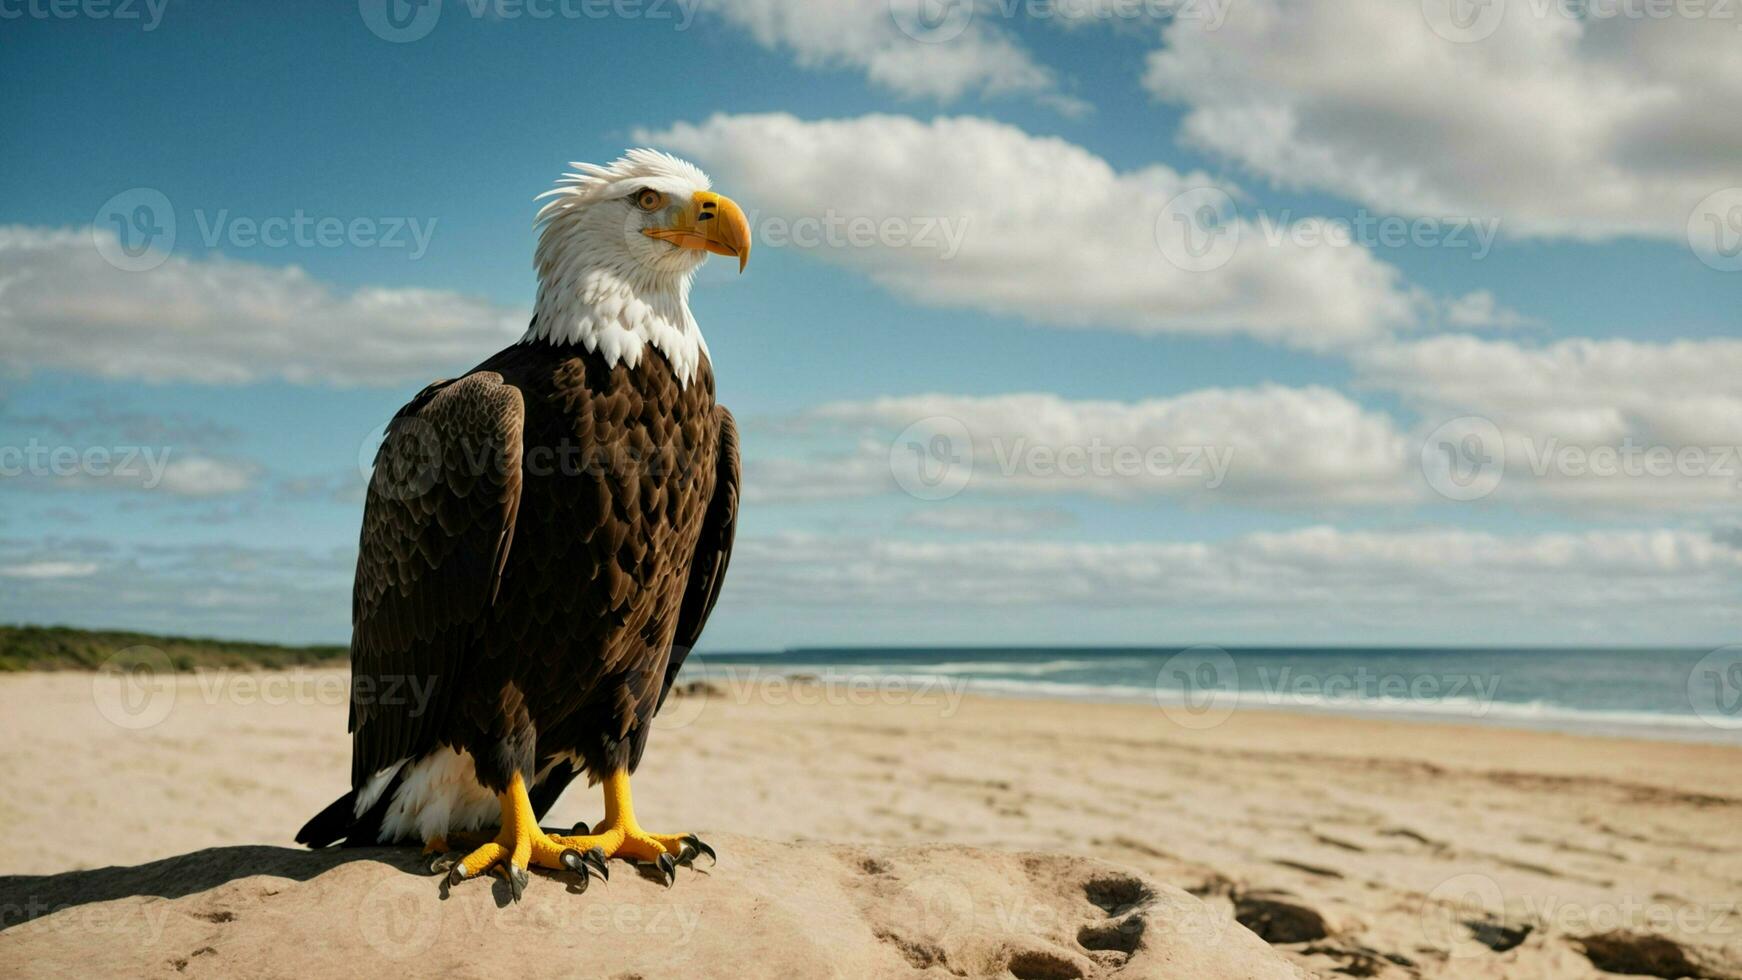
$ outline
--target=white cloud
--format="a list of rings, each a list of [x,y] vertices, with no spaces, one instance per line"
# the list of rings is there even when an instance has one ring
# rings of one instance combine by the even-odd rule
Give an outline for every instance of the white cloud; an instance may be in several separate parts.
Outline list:
[[[181,413],[162,414],[136,410],[110,392],[106,397],[89,399],[45,413],[12,415],[7,418],[13,435],[0,448],[0,480],[7,488],[54,492],[70,489],[119,490],[202,499],[235,494],[252,488],[263,468],[255,461],[233,453],[241,433],[222,423]]]
[[[1499,493],[1568,504],[1669,509],[1734,508],[1742,497],[1742,340],[1686,340],[1657,344],[1626,340],[1569,339],[1531,348],[1516,342],[1449,334],[1412,342],[1375,345],[1352,354],[1359,383],[1398,393],[1421,412],[1424,431],[1469,415],[1492,421],[1504,442],[1505,474]],[[1633,472],[1619,469],[1631,453]],[[1611,473],[1597,472],[1592,464],[1610,467]]]
[[[1077,519],[1068,511],[1058,508],[1037,507],[1033,508],[1001,506],[943,506],[916,510],[904,517],[903,524],[912,527],[956,533],[1005,534],[1021,534],[1072,527]]]
[[[86,577],[95,574],[100,566],[93,562],[55,561],[35,561],[0,567],[0,576],[28,579],[53,579]]]
[[[1403,284],[1399,272],[1359,246],[1332,244],[1315,235],[1278,234],[1242,220],[1224,264],[1190,272],[1166,258],[1156,236],[1179,236],[1168,205],[1183,192],[1216,184],[1204,174],[1181,174],[1159,165],[1123,172],[1083,148],[1058,138],[1032,136],[1015,127],[971,116],[923,121],[886,115],[806,122],[788,114],[715,115],[702,124],[680,124],[636,137],[698,158],[758,214],[757,223],[858,222],[876,230],[857,244],[838,239],[811,249],[819,258],[858,270],[898,294],[929,304],[979,309],[1065,327],[1105,326],[1141,333],[1245,334],[1302,347],[1323,348],[1366,340],[1419,319],[1424,298]],[[960,231],[959,247],[949,248],[943,231]]]
[[[1477,290],[1448,301],[1445,306],[1444,319],[1449,326],[1465,329],[1497,328],[1506,329],[1531,325],[1535,321],[1501,305],[1490,290]]]
[[[937,23],[936,33],[923,29],[927,22],[913,17],[923,0],[727,0],[710,4],[710,9],[747,32],[763,47],[790,52],[800,66],[808,68],[843,68],[862,71],[869,81],[903,96],[951,101],[969,94],[1034,96],[1070,114],[1087,109],[1086,103],[1059,94],[1057,74],[1039,63],[1009,32],[989,23],[985,16],[970,17],[957,29],[945,19]],[[915,25],[919,39],[901,30],[901,23]]]
[[[55,230],[3,225],[0,229],[0,362],[16,369],[62,369],[131,380],[242,384],[267,380],[344,385],[406,385],[445,376],[513,340],[525,330],[526,312],[441,290],[368,288],[343,293],[294,267],[274,268],[226,259],[173,256],[151,271],[127,272],[109,265],[95,247],[93,235],[113,241],[112,230]]]
[[[1144,83],[1157,97],[1186,106],[1181,135],[1186,143],[1220,153],[1283,186],[1324,189],[1393,213],[1438,216],[1499,216],[1506,234],[1598,236],[1624,233],[1681,238],[1694,207],[1711,192],[1742,183],[1742,127],[1735,126],[1735,106],[1742,103],[1742,71],[1734,19],[1672,17],[1567,17],[1566,4],[1503,0],[1478,10],[1477,33],[1488,11],[1505,14],[1491,37],[1469,43],[1451,41],[1432,30],[1428,17],[1443,15],[1448,1],[1351,3],[1346,0],[1252,0],[1232,5],[1216,31],[1182,20],[1165,30],[1165,47],[1151,54]]]
[[[0,473],[8,488],[52,492],[68,490],[121,490],[188,498],[204,498],[235,494],[253,487],[261,468],[257,463],[240,458],[184,454],[173,446],[49,443],[33,438],[25,445],[0,447]]]
[[[1742,553],[1705,534],[1672,530],[1614,530],[1509,536],[1453,529],[1365,532],[1315,526],[1279,533],[1256,533],[1221,541],[1080,542],[1033,540],[914,541],[794,533],[744,539],[734,555],[735,599],[759,605],[1009,610],[1016,617],[1038,608],[1050,621],[1061,607],[1092,615],[1130,612],[1191,616],[1193,630],[1223,636],[1247,633],[1257,624],[1276,622],[1343,635],[1372,625],[1422,638],[1423,630],[1451,624],[1460,640],[1481,632],[1471,622],[1491,624],[1511,636],[1539,635],[1546,615],[1563,643],[1576,636],[1666,636],[1696,630],[1714,636],[1734,627],[1733,597],[1742,580]]]
[[[342,546],[325,552],[303,549],[191,543],[173,538],[125,543],[109,538],[46,537],[34,539],[0,538],[0,570],[33,569],[34,574],[17,576],[0,593],[0,622],[65,623],[146,630],[179,635],[207,635],[248,639],[341,641],[346,634],[351,577],[355,566],[355,548]]]
[[[200,497],[220,495],[239,492],[253,485],[257,467],[247,462],[199,456],[172,457],[163,468],[160,481],[152,488],[176,495]]]
[[[1252,389],[1205,389],[1170,398],[1129,402],[1067,399],[1051,394],[1016,394],[978,397],[932,394],[835,403],[818,407],[795,421],[797,427],[841,430],[853,440],[854,452],[807,461],[788,459],[760,469],[763,499],[814,499],[889,493],[899,489],[891,468],[908,464],[905,441],[926,450],[939,435],[949,442],[938,459],[965,469],[964,501],[979,493],[1030,494],[1070,493],[1125,500],[1163,496],[1199,503],[1235,502],[1307,507],[1404,502],[1420,493],[1409,442],[1384,414],[1369,411],[1329,388],[1268,386]]]
[[[887,442],[861,438],[856,440],[851,450],[801,458],[752,456],[744,460],[743,493],[748,504],[797,503],[849,499],[894,492],[898,489],[890,470]]]
[[[1444,335],[1411,342],[1376,345],[1351,354],[1361,382],[1391,390],[1433,410],[1477,411],[1505,425],[1560,434],[1564,439],[1593,443],[1614,441],[1628,435],[1678,443],[1742,441],[1742,340],[1683,340],[1661,343],[1626,340],[1567,339],[1540,346],[1461,335]]]
[[[803,452],[750,461],[754,502],[809,501],[911,493],[923,500],[952,497],[971,506],[1001,497],[1069,494],[1124,501],[1168,499],[1195,505],[1227,504],[1304,511],[1445,503],[1440,472],[1424,463],[1424,451],[1450,444],[1463,468],[1498,465],[1497,483],[1475,498],[1571,513],[1696,513],[1735,508],[1742,500],[1742,341],[1643,342],[1570,340],[1539,346],[1448,334],[1411,342],[1377,342],[1351,354],[1358,386],[1398,394],[1414,415],[1401,420],[1326,387],[1203,389],[1168,398],[1135,401],[1075,400],[1049,394],[895,396],[822,405],[787,421],[788,430],[827,440]],[[916,524],[946,529],[956,515],[941,508]],[[1471,431],[1483,441],[1467,449]]]

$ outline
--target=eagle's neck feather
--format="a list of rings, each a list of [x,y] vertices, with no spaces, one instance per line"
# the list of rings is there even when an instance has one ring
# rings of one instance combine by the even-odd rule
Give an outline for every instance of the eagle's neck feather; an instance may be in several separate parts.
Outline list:
[[[686,387],[694,377],[702,358],[707,355],[706,343],[688,305],[691,278],[689,274],[669,274],[570,260],[575,251],[567,249],[548,251],[541,240],[538,258],[540,282],[533,320],[521,343],[577,344],[600,356],[613,368],[620,361],[632,368],[638,366],[648,344],[658,349],[671,366],[681,386]]]

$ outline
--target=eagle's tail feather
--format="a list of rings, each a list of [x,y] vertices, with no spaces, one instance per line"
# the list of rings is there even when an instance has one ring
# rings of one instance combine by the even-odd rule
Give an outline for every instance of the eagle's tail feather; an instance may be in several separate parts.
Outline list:
[[[324,847],[348,835],[355,819],[356,790],[346,793],[311,818],[298,832],[295,838],[296,842],[315,848]]]
[[[338,842],[347,847],[374,846],[380,843],[381,827],[389,807],[402,780],[397,773],[369,810],[360,814],[356,813],[358,790],[354,789],[346,793],[309,820],[296,835],[296,841],[316,849]]]
[[[344,794],[309,820],[297,833],[295,841],[313,848],[325,847],[336,842],[348,847],[377,845],[380,841],[381,829],[388,810],[403,780],[403,773],[397,773],[377,798],[373,806],[362,814],[355,813],[358,791],[354,789]],[[572,764],[559,763],[551,767],[546,777],[532,788],[530,801],[537,819],[542,819],[580,772]]]

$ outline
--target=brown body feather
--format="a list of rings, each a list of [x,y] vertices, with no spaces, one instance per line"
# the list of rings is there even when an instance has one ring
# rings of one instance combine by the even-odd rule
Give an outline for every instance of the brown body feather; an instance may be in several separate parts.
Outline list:
[[[637,765],[654,715],[717,600],[732,545],[738,494],[737,434],[730,413],[715,404],[711,365],[704,359],[692,383],[681,387],[663,356],[650,346],[637,366],[613,365],[579,347],[532,342],[507,348],[459,379],[430,385],[397,414],[378,457],[365,511],[354,594],[352,734],[354,789],[397,763],[451,748],[470,752],[482,786],[500,792],[517,769],[530,781],[557,760],[556,790],[574,775],[566,762],[597,776]]]

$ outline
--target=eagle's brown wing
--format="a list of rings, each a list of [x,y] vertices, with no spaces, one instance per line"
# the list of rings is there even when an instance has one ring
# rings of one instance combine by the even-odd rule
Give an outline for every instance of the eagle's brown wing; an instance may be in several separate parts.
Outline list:
[[[475,654],[513,537],[520,497],[524,406],[520,392],[495,373],[480,371],[459,379],[431,384],[390,421],[368,490],[353,597],[351,729],[353,736],[353,787],[359,787],[375,773],[433,747],[456,685],[455,677]]]
[[[694,554],[656,712],[668,694],[682,665],[699,638],[716,603],[725,578],[734,540],[740,488],[740,468],[737,433],[734,418],[724,406],[715,406],[719,429],[715,484]]]

